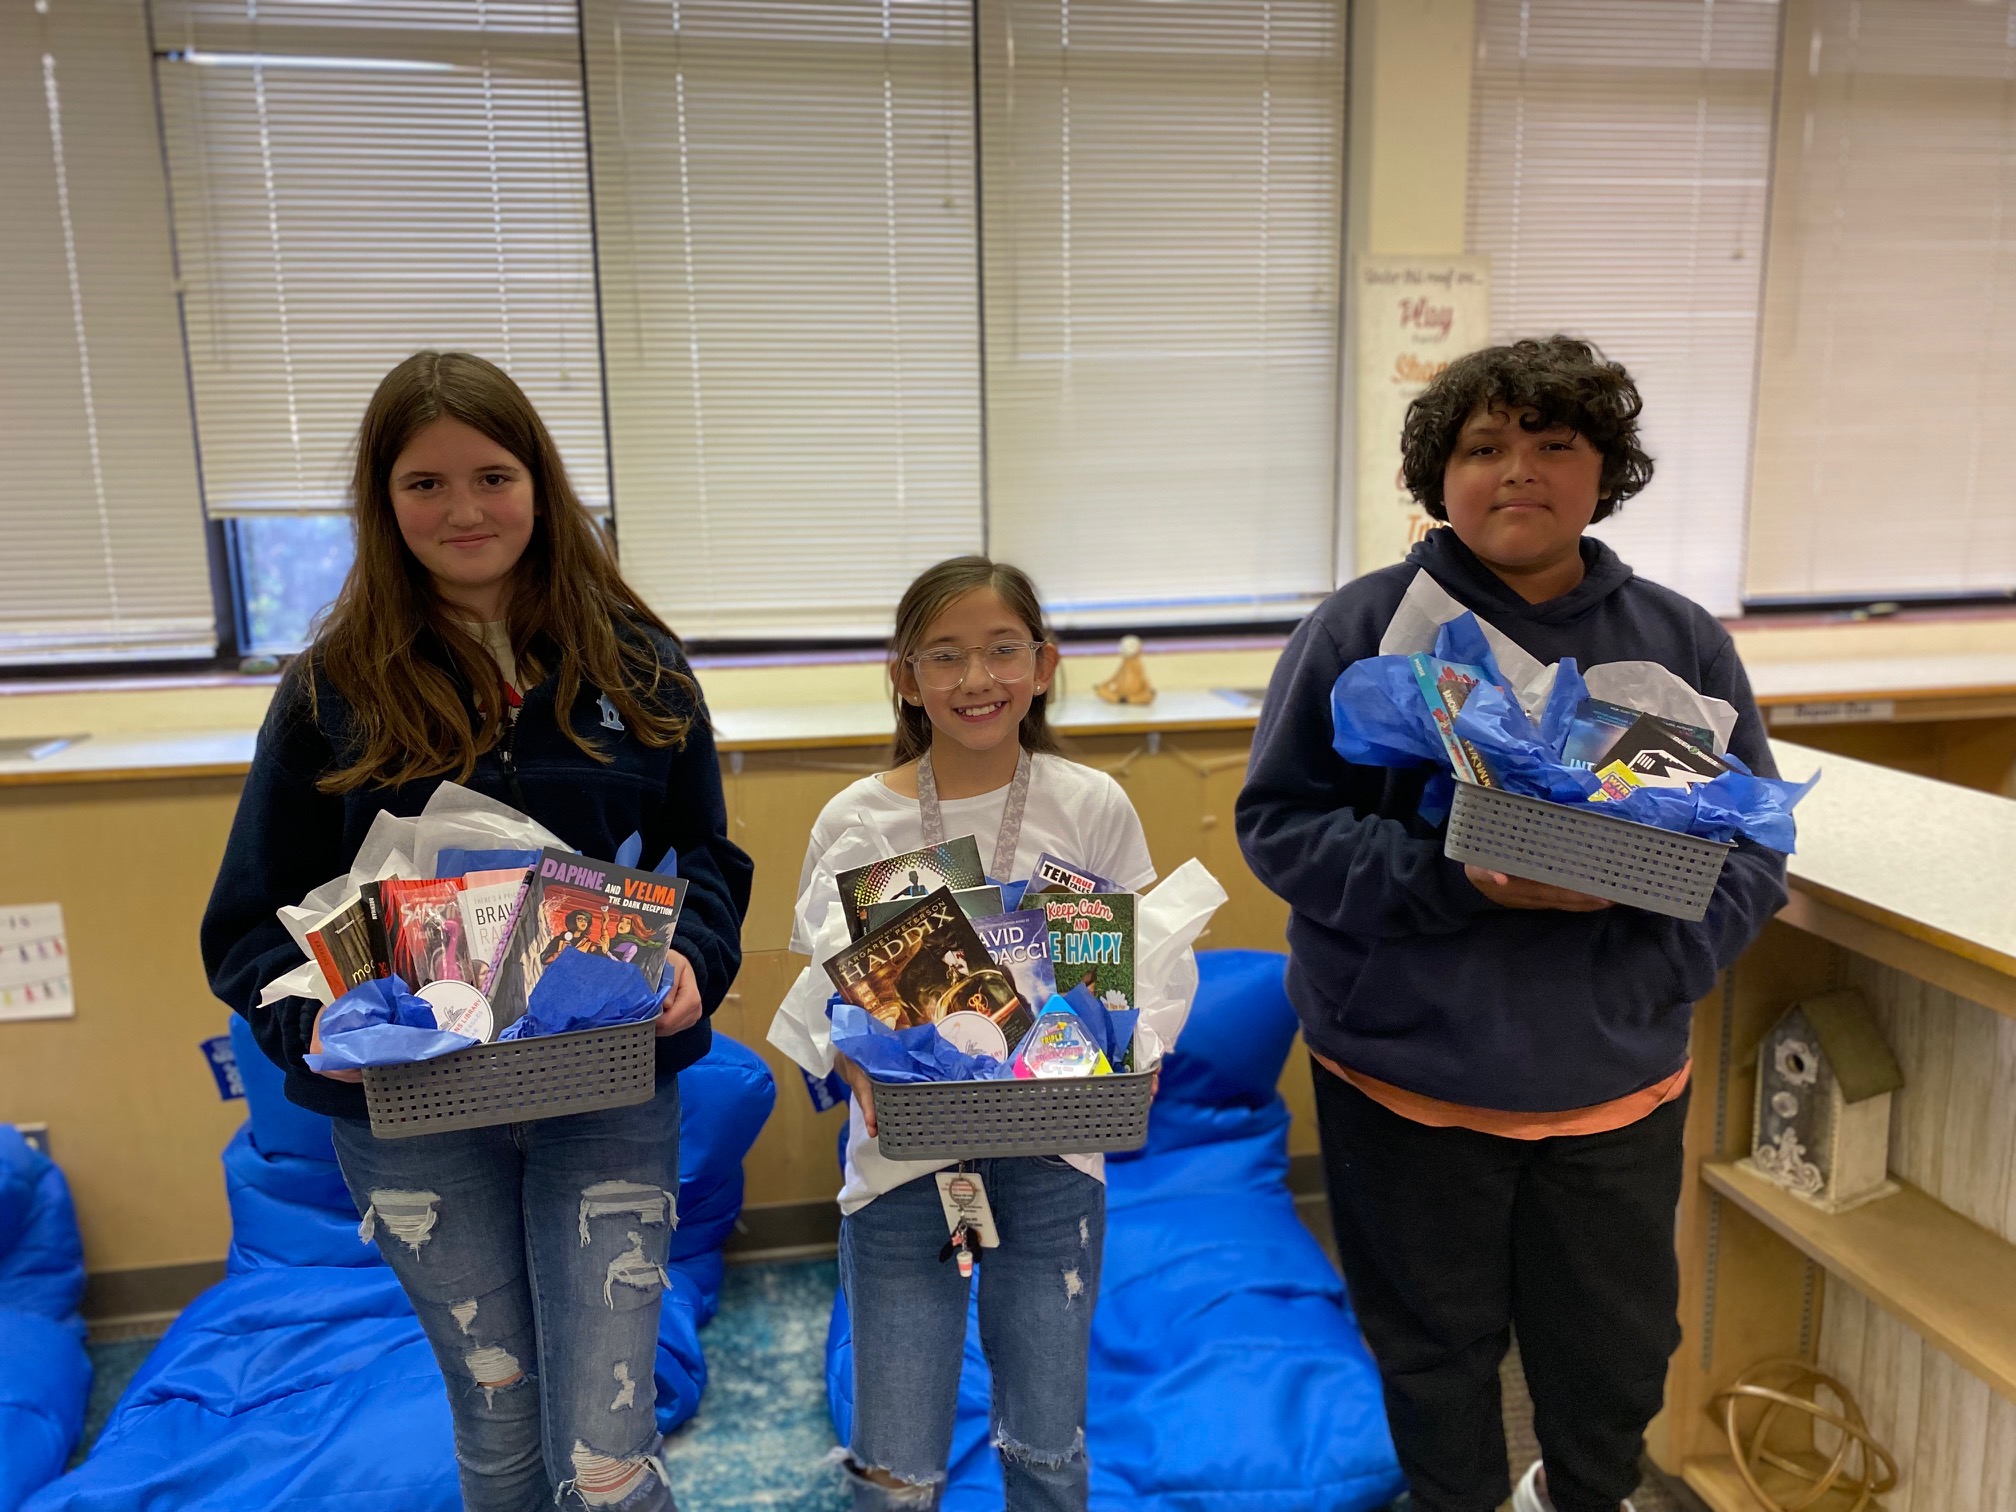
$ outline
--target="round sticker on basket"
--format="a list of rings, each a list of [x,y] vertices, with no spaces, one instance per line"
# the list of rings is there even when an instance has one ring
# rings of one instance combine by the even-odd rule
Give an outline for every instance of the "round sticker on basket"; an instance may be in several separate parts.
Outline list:
[[[1005,1034],[989,1016],[973,1011],[959,1011],[947,1015],[936,1023],[940,1036],[967,1055],[988,1056],[999,1061],[1007,1059],[1008,1049]]]
[[[491,1040],[494,1029],[493,1011],[487,997],[473,985],[448,977],[428,984],[419,989],[417,995],[434,1009],[437,1028],[484,1042]]]

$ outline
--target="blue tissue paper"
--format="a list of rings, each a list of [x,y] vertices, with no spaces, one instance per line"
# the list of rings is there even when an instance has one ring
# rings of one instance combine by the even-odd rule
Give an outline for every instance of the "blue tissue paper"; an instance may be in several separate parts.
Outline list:
[[[437,1029],[433,1007],[412,993],[401,978],[394,976],[367,981],[332,1002],[320,1017],[324,1052],[304,1057],[309,1068],[319,1071],[408,1063],[435,1058],[478,1043],[469,1037]]]
[[[874,1079],[887,1082],[908,1082],[1001,1079],[1009,1074],[1006,1064],[991,1057],[966,1055],[946,1040],[933,1025],[926,1024],[903,1030],[894,1030],[844,998],[831,1007],[833,1047],[863,1067]]]
[[[1465,613],[1439,627],[1435,648],[1437,658],[1478,668],[1485,678],[1469,694],[1454,722],[1455,733],[1482,754],[1505,791],[1572,806],[1586,805],[1601,786],[1594,774],[1561,760],[1573,722],[1589,691],[1574,659],[1561,659],[1537,724],[1516,699],[1474,614]],[[1343,669],[1332,690],[1333,746],[1341,757],[1356,764],[1391,767],[1431,766],[1439,769],[1422,801],[1422,815],[1437,823],[1446,811],[1448,758],[1407,656],[1366,657]],[[1788,854],[1795,848],[1793,809],[1818,778],[1799,784],[1755,776],[1735,756],[1722,754],[1732,770],[1689,790],[1639,788],[1621,800],[1603,802],[1598,810],[1611,817],[1727,843],[1743,838]]]
[[[437,856],[435,876],[441,878],[456,877],[477,871],[529,868],[537,864],[540,854],[539,850],[507,849],[471,849],[459,847],[442,847]]]
[[[497,1036],[500,1041],[610,1027],[656,1016],[664,990],[652,987],[635,965],[581,950],[565,950],[544,971],[529,995],[526,1013]]]

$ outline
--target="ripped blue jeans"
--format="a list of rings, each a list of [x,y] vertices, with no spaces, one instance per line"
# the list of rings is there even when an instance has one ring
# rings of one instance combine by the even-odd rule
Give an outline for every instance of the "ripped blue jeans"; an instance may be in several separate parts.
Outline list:
[[[659,1457],[654,1378],[658,1325],[678,1184],[679,1101],[676,1078],[667,1077],[651,1101],[634,1106],[510,1125],[382,1141],[363,1119],[335,1118],[334,1141],[342,1172],[363,1220],[359,1234],[375,1241],[411,1301],[447,1382],[464,1506],[471,1512],[544,1512],[556,1504],[631,1512],[667,1512],[674,1507]]]
[[[1003,1463],[1006,1512],[1085,1512],[1090,1468],[1084,1450],[1090,1322],[1098,1291],[1105,1223],[1105,1186],[1053,1156],[973,1161],[985,1184],[1002,1244],[982,1251],[978,1267],[980,1336],[993,1379],[992,1436]],[[953,1262],[938,1260],[949,1231],[934,1178],[928,1174],[890,1190],[843,1220],[838,1265],[852,1325],[854,1386],[848,1478],[855,1512],[922,1511],[939,1506],[953,1435],[971,1286]],[[880,1471],[903,1485],[883,1486],[862,1471]]]

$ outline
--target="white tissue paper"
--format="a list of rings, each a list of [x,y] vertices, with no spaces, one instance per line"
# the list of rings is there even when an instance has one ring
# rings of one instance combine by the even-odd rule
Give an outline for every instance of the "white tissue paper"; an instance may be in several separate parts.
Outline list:
[[[287,997],[309,997],[327,1005],[333,998],[306,938],[309,930],[367,882],[430,877],[440,850],[454,845],[474,849],[573,849],[543,826],[501,802],[446,781],[435,790],[419,816],[398,816],[382,810],[375,817],[347,873],[315,887],[299,904],[282,906],[275,912],[307,960],[261,988],[261,1008]]]
[[[422,878],[434,875],[440,850],[448,848],[537,850],[547,848],[574,849],[542,825],[500,801],[452,783],[443,783],[434,791],[414,825],[414,843],[406,848]]]
[[[1592,697],[1714,732],[1716,753],[1725,753],[1737,719],[1736,709],[1725,701],[1700,693],[1667,668],[1649,661],[1602,663],[1580,669]],[[1379,655],[1432,654],[1441,625],[1472,611],[1455,599],[1425,570],[1418,570],[1380,641]],[[1526,713],[1537,718],[1552,688],[1558,664],[1543,665],[1480,615],[1477,622]]]
[[[1193,945],[1228,894],[1200,860],[1191,858],[1137,901],[1135,958],[1137,1022],[1134,1066],[1137,1071],[1152,1069],[1167,1050],[1174,1047],[1190,1011],[1199,980]]]
[[[829,1075],[835,1065],[827,1006],[834,988],[821,963],[843,951],[850,942],[844,909],[837,897],[831,898],[824,921],[799,953],[811,953],[815,962],[803,969],[780,1003],[766,1037],[770,1043],[816,1079]],[[792,948],[800,949],[796,937]]]

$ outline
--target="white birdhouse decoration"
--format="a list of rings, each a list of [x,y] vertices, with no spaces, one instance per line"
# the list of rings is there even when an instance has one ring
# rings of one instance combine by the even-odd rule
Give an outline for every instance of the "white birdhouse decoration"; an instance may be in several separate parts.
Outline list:
[[[1839,1212],[1897,1190],[1887,1171],[1891,1096],[1903,1083],[1901,1072],[1861,994],[1849,989],[1792,1005],[1765,1037],[1759,1050],[1753,1146],[1748,1164],[1781,1187],[1829,1211]]]

